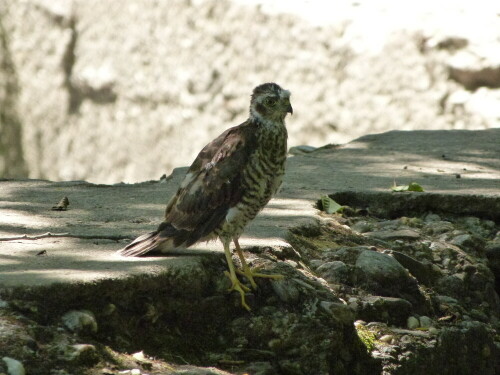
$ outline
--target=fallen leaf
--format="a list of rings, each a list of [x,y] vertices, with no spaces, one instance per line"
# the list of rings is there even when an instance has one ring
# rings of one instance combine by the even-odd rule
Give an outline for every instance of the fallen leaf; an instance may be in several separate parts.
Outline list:
[[[342,206],[328,196],[322,196],[321,198],[322,206],[322,210],[328,214],[333,214],[331,213],[339,212],[342,210]]]

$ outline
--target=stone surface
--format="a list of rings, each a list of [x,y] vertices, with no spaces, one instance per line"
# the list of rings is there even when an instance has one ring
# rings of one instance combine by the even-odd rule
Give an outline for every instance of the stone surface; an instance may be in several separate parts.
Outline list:
[[[349,305],[355,309],[357,317],[366,321],[371,321],[382,322],[393,325],[403,326],[413,310],[413,307],[411,303],[401,298],[376,296],[369,296]]]
[[[356,261],[356,266],[360,268],[366,274],[368,278],[378,283],[389,284],[401,282],[408,277],[408,274],[401,264],[388,255],[379,253],[375,251],[363,251],[358,257]]]
[[[408,329],[415,329],[419,327],[420,325],[419,320],[413,316],[410,316],[407,320],[407,325]]]

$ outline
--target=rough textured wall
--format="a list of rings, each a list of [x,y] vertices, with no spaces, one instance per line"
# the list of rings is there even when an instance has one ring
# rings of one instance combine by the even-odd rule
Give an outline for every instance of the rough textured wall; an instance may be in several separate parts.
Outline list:
[[[353,45],[350,31],[355,23],[346,20],[318,27],[292,14],[268,14],[258,7],[224,0],[119,1],[83,0],[4,0],[1,4],[2,40],[1,77],[9,77],[0,83],[2,110],[0,153],[0,173],[58,180],[82,179],[103,183],[140,181],[159,177],[177,166],[189,164],[201,147],[226,128],[245,121],[251,88],[266,81],[276,81],[292,91],[294,114],[289,121],[290,145],[340,143],[364,134],[396,129],[476,128],[498,126],[500,114],[485,116],[468,107],[472,94],[450,80],[447,60],[456,48],[433,43],[424,31],[402,31],[390,34],[378,51],[363,51]],[[482,93],[491,99],[490,91]]]
[[[17,103],[19,91],[16,68],[13,63],[10,51],[10,41],[3,24],[3,14],[0,12],[0,177],[22,177],[26,175],[27,171],[24,160],[21,137],[22,132],[20,119],[17,110]]]

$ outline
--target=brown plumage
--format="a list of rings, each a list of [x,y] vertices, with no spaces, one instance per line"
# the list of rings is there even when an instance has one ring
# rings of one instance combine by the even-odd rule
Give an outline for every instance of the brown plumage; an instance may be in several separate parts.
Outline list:
[[[292,113],[290,102],[290,92],[273,83],[266,83],[255,88],[251,98],[249,119],[243,123],[227,130],[203,148],[189,169],[177,192],[167,204],[165,218],[156,231],[139,237],[119,252],[123,256],[139,256],[152,251],[166,252],[174,248],[186,248],[198,242],[218,238],[222,241],[230,271],[229,276],[233,284],[232,289],[240,291],[243,306],[248,309],[244,299],[244,291],[248,290],[236,277],[229,250],[230,241],[234,241],[239,256],[242,261],[245,275],[255,288],[253,276],[265,276],[252,273],[245,262],[238,243],[238,239],[247,223],[252,220],[267,203],[280,186],[284,171],[287,149],[287,133],[284,121],[287,113]]]

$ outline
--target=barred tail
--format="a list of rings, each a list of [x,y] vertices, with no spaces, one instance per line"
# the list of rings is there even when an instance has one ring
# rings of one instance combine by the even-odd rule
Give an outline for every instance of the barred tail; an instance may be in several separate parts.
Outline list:
[[[180,232],[169,223],[163,222],[156,231],[143,235],[137,238],[124,248],[117,251],[119,255],[130,257],[140,256],[152,251],[167,251],[174,248],[173,244],[177,242],[176,238]]]
[[[164,238],[160,240],[159,232],[155,231],[139,237],[122,249],[118,250],[117,253],[123,256],[131,257],[136,256],[140,256],[152,251],[156,250],[159,244],[165,240]]]

